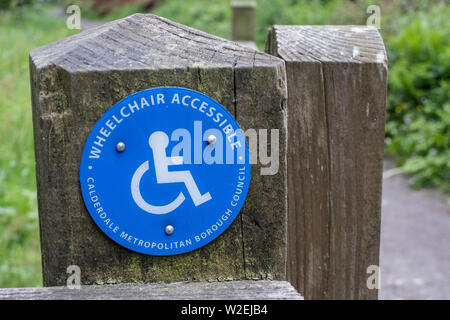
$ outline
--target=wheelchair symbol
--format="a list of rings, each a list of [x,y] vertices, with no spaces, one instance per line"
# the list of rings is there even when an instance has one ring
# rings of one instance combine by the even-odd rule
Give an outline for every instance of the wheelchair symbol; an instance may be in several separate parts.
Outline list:
[[[210,193],[201,194],[192,176],[190,171],[169,171],[167,166],[174,165],[183,165],[183,156],[169,157],[166,156],[166,149],[169,142],[169,137],[163,132],[157,131],[152,133],[149,139],[149,145],[152,150],[155,169],[156,179],[158,184],[183,182],[185,185],[196,207],[212,199]],[[151,205],[144,200],[140,192],[140,182],[142,177],[149,169],[149,161],[145,161],[138,168],[133,175],[131,183],[131,190],[132,196],[136,204],[143,210],[152,214],[166,214],[171,212],[179,207],[184,202],[185,198],[183,191],[179,193],[175,200],[166,205],[158,206]]]

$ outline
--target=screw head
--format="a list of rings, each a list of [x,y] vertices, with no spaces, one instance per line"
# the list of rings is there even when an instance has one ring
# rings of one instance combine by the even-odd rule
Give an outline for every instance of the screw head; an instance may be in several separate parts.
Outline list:
[[[212,135],[208,136],[207,140],[209,144],[215,144],[217,140],[216,136]]]
[[[118,144],[117,142],[116,149],[118,152],[123,152],[125,149],[125,144],[123,142],[119,142]]]
[[[174,227],[172,225],[168,225],[166,226],[164,232],[165,230],[166,235],[170,235],[173,234],[174,230]]]

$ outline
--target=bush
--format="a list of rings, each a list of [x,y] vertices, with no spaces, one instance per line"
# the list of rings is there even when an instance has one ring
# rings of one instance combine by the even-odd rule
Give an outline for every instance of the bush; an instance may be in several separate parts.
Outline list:
[[[428,11],[410,14],[400,20],[395,27],[398,32],[388,38],[389,62],[390,66],[389,81],[386,139],[386,152],[395,155],[398,163],[407,172],[412,174],[412,185],[417,187],[428,186],[435,186],[450,191],[450,18],[450,5],[433,7]]]
[[[407,172],[412,174],[412,183],[414,187],[435,186],[450,191],[450,102],[449,98],[450,90],[449,75],[450,53],[449,45],[450,29],[450,5],[443,1],[410,0],[393,2],[387,1],[380,1],[382,24],[381,32],[388,50],[388,58],[390,64],[386,137],[386,152],[395,156],[398,164]],[[364,0],[347,1],[335,0],[257,0],[256,19],[256,40],[259,48],[264,48],[268,28],[275,24],[296,24],[303,25],[326,24],[365,24],[368,15],[365,9],[373,2]],[[181,0],[167,0],[155,13],[176,21],[225,38],[231,38],[231,8],[228,0],[217,0],[213,2],[206,0],[187,1]]]

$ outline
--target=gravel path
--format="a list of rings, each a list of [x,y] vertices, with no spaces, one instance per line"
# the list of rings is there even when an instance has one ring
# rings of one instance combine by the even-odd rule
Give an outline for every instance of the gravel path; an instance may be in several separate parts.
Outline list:
[[[400,174],[384,179],[383,184],[381,245],[381,253],[380,272],[381,278],[380,299],[450,299],[450,206],[439,192],[435,190],[411,190],[408,186],[408,177]],[[385,160],[385,170],[392,168],[394,163],[390,160]]]

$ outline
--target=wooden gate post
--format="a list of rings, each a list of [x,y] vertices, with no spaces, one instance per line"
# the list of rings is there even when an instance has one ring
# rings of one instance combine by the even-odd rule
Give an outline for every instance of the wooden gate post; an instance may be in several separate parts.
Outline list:
[[[288,86],[288,229],[288,278],[307,299],[377,299],[378,290],[367,288],[368,276],[367,268],[372,265],[379,266],[380,222],[382,169],[383,155],[387,72],[386,55],[382,39],[375,28],[362,26],[274,26],[269,33],[266,51],[285,60]]]
[[[30,55],[31,80],[39,210],[44,286],[66,285],[68,265],[80,266],[82,284],[94,284],[132,282],[256,279],[286,279],[286,237],[287,191],[285,153],[285,109],[286,91],[284,62],[278,58],[152,15],[137,14],[92,29],[32,51]],[[280,129],[280,161],[278,173],[270,176],[260,175],[261,164],[252,165],[252,178],[246,203],[232,225],[218,238],[202,248],[185,254],[173,256],[148,256],[130,251],[110,240],[95,224],[85,207],[80,190],[79,169],[83,146],[96,121],[113,105],[125,97],[140,90],[161,86],[177,86],[193,89],[208,95],[226,107],[235,117],[243,129]]]

